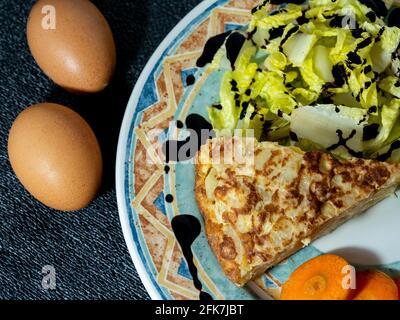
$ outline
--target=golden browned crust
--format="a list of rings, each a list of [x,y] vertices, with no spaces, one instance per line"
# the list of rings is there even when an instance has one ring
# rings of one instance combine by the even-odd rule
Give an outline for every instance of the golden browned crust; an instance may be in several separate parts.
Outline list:
[[[235,283],[240,286],[264,272],[315,239],[331,231],[355,215],[362,212],[394,191],[400,181],[400,166],[370,160],[354,159],[339,161],[326,154],[319,152],[303,152],[296,148],[284,147],[268,142],[259,143],[255,141],[254,162],[249,161],[244,164],[213,164],[204,160],[216,149],[220,149],[221,159],[228,148],[221,147],[225,139],[219,138],[209,141],[200,151],[197,157],[195,191],[197,203],[205,220],[207,238],[226,275]],[[230,138],[232,145],[243,143],[243,139]]]

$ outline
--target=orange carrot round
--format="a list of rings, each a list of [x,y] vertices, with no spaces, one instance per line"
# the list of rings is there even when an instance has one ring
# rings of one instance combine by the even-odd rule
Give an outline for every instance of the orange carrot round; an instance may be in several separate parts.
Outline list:
[[[398,298],[400,301],[400,278],[399,278],[395,280],[396,285],[397,285],[399,297]]]
[[[369,271],[359,272],[358,271],[356,279],[356,290],[353,299],[356,300],[398,300],[399,296],[398,289],[395,282],[389,276],[384,273],[380,271],[374,270]]]
[[[344,267],[348,266],[349,264],[346,260],[338,256],[331,254],[325,254],[312,259],[302,265],[296,270],[292,274],[282,288],[281,300],[346,300],[350,295],[351,291],[352,290],[343,285],[343,273]]]

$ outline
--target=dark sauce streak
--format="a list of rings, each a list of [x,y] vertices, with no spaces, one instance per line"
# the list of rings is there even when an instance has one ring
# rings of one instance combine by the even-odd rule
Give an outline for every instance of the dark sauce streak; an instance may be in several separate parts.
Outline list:
[[[203,117],[197,114],[190,114],[186,119],[185,124],[186,122],[186,127],[195,131],[198,135],[199,136],[201,135],[201,131],[204,130],[212,131],[213,128],[211,124]]]
[[[370,37],[368,38],[366,38],[359,43],[358,43],[354,52],[350,52],[347,54],[347,58],[346,63],[350,69],[351,67],[352,69],[352,65],[359,65],[366,64],[367,61],[365,60],[363,61],[360,56],[357,52],[358,51],[367,47],[372,43],[373,39]]]
[[[351,65],[351,64],[355,64],[358,65],[362,64],[362,61],[360,56],[355,52],[349,52],[347,55],[347,60],[346,62]]]
[[[265,0],[261,5],[254,7],[251,11],[252,15],[253,14],[260,10],[264,7],[269,3],[269,0]]]
[[[233,92],[238,92],[239,90],[237,86],[238,85],[236,81],[235,80],[231,80],[230,85],[231,83],[231,88]]]
[[[246,115],[248,106],[249,106],[249,102],[245,101],[242,104],[242,109],[240,115],[240,120],[244,119]]]
[[[202,54],[199,58],[196,63],[197,67],[204,67],[206,64],[211,63],[215,55],[220,48],[224,43],[226,39],[231,33],[231,31],[229,31],[215,36],[209,39],[206,43]]]
[[[365,114],[362,119],[358,122],[358,125],[360,125],[366,121],[367,120],[367,116]]]
[[[327,151],[333,151],[342,146],[348,151],[351,156],[357,157],[361,157],[363,156],[362,152],[357,152],[350,148],[347,144],[347,142],[355,136],[357,132],[356,130],[353,130],[349,136],[350,137],[345,138],[343,137],[343,133],[341,130],[337,130],[336,133],[339,139],[338,143],[335,144],[327,148]]]
[[[299,31],[300,27],[298,25],[296,26],[295,26],[288,31],[285,36],[282,40],[280,44],[280,49],[282,50],[283,45],[285,44],[292,35]]]
[[[231,64],[232,70],[236,69],[235,68],[235,63],[241,49],[246,39],[245,36],[240,33],[236,32],[233,32],[228,38],[225,44],[225,45],[227,52],[227,57]]]
[[[279,14],[282,12],[280,10],[276,10],[272,12],[268,15],[270,16],[274,16]]]
[[[269,121],[265,121],[263,124],[263,131],[264,133],[268,133],[270,131],[273,124],[273,121],[267,120]]]
[[[255,27],[252,31],[247,34],[247,40],[249,40],[253,41],[253,37],[257,31],[257,27]]]
[[[172,203],[174,201],[174,197],[170,194],[167,194],[165,197],[165,201],[168,203]]]
[[[372,43],[372,38],[370,37],[366,38],[364,40],[357,44],[357,50],[363,49],[364,48],[368,46]]]
[[[186,79],[186,85],[189,86],[193,85],[194,84],[196,80],[194,76],[192,75],[188,75]]]
[[[385,30],[385,26],[382,26],[378,33],[376,38],[375,39],[375,43],[380,42],[381,40],[381,38]]]
[[[335,80],[335,84],[339,87],[343,87],[344,84],[347,83],[347,78],[346,71],[344,66],[340,64],[337,64],[333,66],[332,71],[333,76]]]
[[[177,161],[175,162],[186,161],[192,159],[203,144],[205,144],[209,138],[213,138],[215,135],[211,124],[205,119],[201,116],[196,114],[192,114],[187,117],[185,122],[186,126],[189,131],[190,135],[184,140],[167,140],[163,145],[162,150],[164,154],[165,158],[165,162],[168,163],[171,161]],[[209,133],[206,135],[203,133]]]
[[[359,2],[363,4],[372,10],[377,16],[382,17],[386,17],[388,13],[388,9],[386,7],[385,3],[381,0],[359,0]]]
[[[351,30],[351,32],[353,37],[356,38],[356,39],[361,37],[363,32],[364,32],[364,30],[358,27],[357,27]]]
[[[283,25],[278,27],[272,28],[269,31],[269,40],[273,40],[282,36],[284,32],[285,26]]]
[[[196,217],[189,215],[178,215],[172,219],[171,223],[172,229],[179,244],[182,250],[182,252],[187,262],[189,269],[189,271],[193,279],[193,283],[196,289],[199,290],[199,296],[200,300],[213,300],[212,296],[206,292],[202,290],[203,287],[201,282],[198,277],[198,271],[193,261],[193,253],[191,248],[193,243],[200,234],[201,230],[201,225],[199,221]]]
[[[379,132],[380,125],[376,123],[374,123],[364,127],[363,132],[363,141],[369,141],[374,139],[378,136]]]
[[[310,23],[310,19],[306,17],[306,11],[303,11],[302,14],[303,15],[298,18],[297,19],[296,21],[298,25],[303,25],[308,23],[309,21]]]
[[[392,155],[395,150],[400,149],[400,141],[394,141],[396,142],[392,143],[389,149],[386,153],[382,154],[377,157],[377,160],[382,161],[387,161]]]
[[[271,0],[270,3],[272,4],[276,4],[278,5],[288,3],[298,4],[302,4],[306,1],[304,0]]]
[[[376,12],[370,11],[366,14],[366,16],[373,24],[376,21],[377,17],[375,13]]]
[[[400,8],[394,8],[394,9],[390,11],[388,18],[388,26],[391,27],[399,27],[400,29]]]
[[[372,70],[372,69],[371,65],[369,65],[365,67],[363,71],[363,73],[367,74],[371,72]]]
[[[291,131],[289,135],[290,135],[290,139],[295,142],[299,142],[298,136],[296,135],[297,134]]]
[[[345,17],[338,15],[333,15],[331,16],[325,16],[325,18],[330,19],[331,19],[329,26],[333,28],[339,28],[343,27],[343,22],[345,18]]]

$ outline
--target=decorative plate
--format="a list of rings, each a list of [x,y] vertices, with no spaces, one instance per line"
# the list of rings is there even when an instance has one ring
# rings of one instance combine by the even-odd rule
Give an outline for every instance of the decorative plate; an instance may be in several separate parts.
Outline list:
[[[162,159],[162,146],[169,139],[183,139],[187,133],[182,125],[188,115],[195,113],[207,118],[207,106],[218,102],[220,73],[196,68],[196,61],[201,54],[208,38],[229,30],[241,28],[250,21],[250,9],[258,4],[259,0],[205,0],[189,13],[171,32],[160,45],[143,71],[129,100],[121,130],[117,155],[116,176],[117,196],[121,223],[126,242],[136,268],[152,299],[199,299],[199,286],[214,299],[249,299],[278,297],[281,285],[300,264],[322,253],[331,252],[341,255],[360,268],[380,268],[393,275],[397,275],[400,270],[400,251],[397,246],[400,241],[400,201],[394,196],[382,202],[363,215],[350,221],[334,232],[302,250],[277,266],[245,288],[238,288],[225,277],[208,244],[204,231],[204,226],[194,196],[194,165],[189,162],[166,165]],[[171,227],[172,218],[181,214],[193,215],[201,221],[201,231],[192,246],[194,264],[190,269]],[[198,278],[193,272],[193,266],[197,269]]]

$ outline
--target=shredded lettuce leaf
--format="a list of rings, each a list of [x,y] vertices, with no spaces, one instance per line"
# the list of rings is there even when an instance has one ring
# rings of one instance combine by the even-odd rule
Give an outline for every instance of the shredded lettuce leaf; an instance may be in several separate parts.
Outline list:
[[[266,2],[255,9],[242,47],[233,68],[227,57],[227,50],[224,45],[216,55],[211,67],[225,71],[220,90],[220,108],[210,106],[209,117],[214,128],[233,133],[234,129],[253,129],[257,139],[277,141],[284,144],[297,145],[304,149],[312,148],[329,152],[338,157],[360,156],[375,157],[387,149],[390,144],[400,139],[400,28],[386,26],[385,18],[377,15],[368,7],[358,0],[310,0],[303,5],[287,4],[276,7]],[[345,138],[354,133],[345,146],[332,148],[338,141],[338,129]],[[372,127],[378,131],[372,138],[365,132]],[[298,141],[291,141],[291,131],[298,135]],[[386,0],[388,9],[392,1]]]

